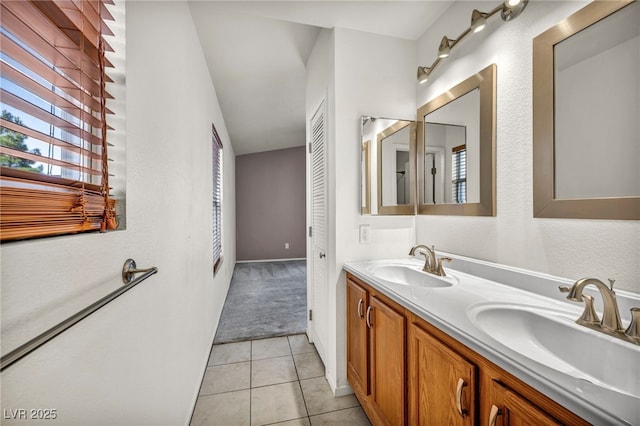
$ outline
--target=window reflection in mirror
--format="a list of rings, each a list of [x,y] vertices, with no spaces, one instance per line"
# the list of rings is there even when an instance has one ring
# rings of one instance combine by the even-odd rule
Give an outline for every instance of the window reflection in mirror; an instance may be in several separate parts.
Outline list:
[[[418,139],[417,153],[419,210],[419,214],[438,214],[491,216],[495,214],[495,65],[491,65],[452,88],[418,109]]]
[[[425,122],[424,189],[424,204],[444,204],[474,202],[479,202],[479,154],[480,100],[479,89],[475,89],[470,92],[456,99],[424,117]]]

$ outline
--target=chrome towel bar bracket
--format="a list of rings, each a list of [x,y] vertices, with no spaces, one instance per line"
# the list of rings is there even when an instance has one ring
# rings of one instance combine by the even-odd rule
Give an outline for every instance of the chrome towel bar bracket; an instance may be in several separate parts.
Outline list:
[[[122,280],[124,284],[128,284],[134,281],[135,277],[133,276],[137,273],[144,273],[149,272],[155,269],[157,273],[157,268],[154,267],[146,269],[137,269],[136,261],[130,258],[126,260],[123,266],[122,273]]]

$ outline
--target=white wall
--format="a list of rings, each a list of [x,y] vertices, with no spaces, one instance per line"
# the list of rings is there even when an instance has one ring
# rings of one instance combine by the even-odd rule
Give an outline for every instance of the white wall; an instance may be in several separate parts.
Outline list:
[[[333,31],[322,29],[319,34],[313,49],[307,62],[306,89],[306,126],[307,142],[311,142],[311,119],[321,106],[324,100],[326,113],[327,129],[327,140],[333,140],[335,131],[332,124],[335,113],[334,92],[334,35]],[[318,289],[308,287],[307,296],[307,307],[315,310],[314,321],[308,323],[308,333],[325,365],[329,366],[332,361],[328,354],[327,346],[332,339],[329,335],[329,303],[319,304],[329,296],[327,288],[321,289],[324,293],[319,295],[315,294]],[[335,226],[334,216],[328,213],[326,226],[327,230],[327,247],[325,261],[325,266],[330,269],[335,267],[335,252],[330,248],[335,246],[334,230]],[[307,238],[307,283],[314,284],[313,265],[311,259],[315,259],[315,253],[312,242],[312,238]],[[307,189],[307,226],[312,226],[312,192]],[[307,166],[306,187],[311,189],[312,175],[312,165],[311,156],[307,154]],[[327,208],[330,212],[334,203],[331,197],[332,189],[327,181]],[[330,180],[333,168],[331,161],[327,159],[327,172]],[[332,148],[329,144],[327,149],[328,157]]]
[[[390,258],[406,256],[414,240],[414,216],[361,216],[359,203],[360,161],[360,128],[362,115],[382,117],[415,117],[415,47],[413,42],[349,30],[337,28],[332,31],[323,30],[307,65],[307,121],[314,112],[322,92],[329,90],[329,217],[334,218],[329,224],[328,278],[329,288],[328,305],[329,337],[327,342],[319,342],[327,348],[324,359],[328,383],[338,394],[348,392],[346,377],[346,315],[344,277],[342,266],[346,261],[369,258]],[[358,241],[358,227],[361,223],[371,225],[371,244],[361,245]],[[318,48],[324,52],[323,61],[313,60]]]
[[[492,63],[497,63],[497,216],[493,218],[438,216],[419,216],[416,222],[418,243],[431,244],[442,250],[573,279],[592,276],[604,279],[609,277],[617,278],[617,287],[640,292],[640,223],[636,221],[533,219],[532,203],[532,39],[585,5],[584,1],[562,2],[532,1],[522,15],[511,22],[502,22],[499,17],[492,17],[486,30],[462,41],[435,71],[427,84],[419,86],[417,105],[422,105],[461,81]],[[453,38],[467,26],[472,9],[488,10],[495,6],[495,2],[456,2],[418,42],[418,57],[420,65],[429,65],[435,57],[438,45],[443,34]]]
[[[157,266],[160,272],[2,373],[2,408],[57,408],[57,419],[42,424],[85,425],[169,425],[188,424],[235,262],[234,154],[186,2],[127,2],[126,149],[127,230],[102,234],[80,235],[13,243],[2,246],[2,316],[3,350],[32,337],[32,333],[65,317],[121,285],[119,274],[125,259],[132,256],[140,267]],[[224,144],[223,243],[224,264],[214,280],[212,276],[211,123],[215,124]]]

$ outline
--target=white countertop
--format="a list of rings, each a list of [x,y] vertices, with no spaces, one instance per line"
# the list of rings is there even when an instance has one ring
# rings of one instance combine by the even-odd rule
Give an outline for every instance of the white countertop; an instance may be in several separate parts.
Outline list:
[[[422,259],[401,259],[348,262],[343,268],[404,307],[456,339],[468,347],[573,412],[595,425],[640,425],[640,396],[594,384],[595,380],[570,369],[571,363],[570,359],[563,368],[551,368],[538,356],[527,357],[501,343],[478,327],[474,319],[474,312],[486,305],[505,303],[527,309],[542,308],[556,312],[565,317],[569,326],[582,327],[572,322],[582,314],[583,304],[567,301],[564,295],[558,291],[558,285],[572,285],[573,281],[521,269],[508,267],[452,254],[439,252],[437,256],[447,256],[453,258],[453,262],[445,266],[448,275],[443,279],[453,285],[446,287],[418,287],[399,284],[379,278],[372,274],[372,270],[381,265],[403,265],[420,270],[423,264]],[[583,327],[587,333],[595,333],[603,345],[587,345],[579,351],[579,355],[602,357],[598,362],[609,363],[615,368],[625,368],[600,349],[609,345],[627,345],[626,349],[637,350],[638,357],[634,361],[640,363],[640,347]],[[640,306],[640,296],[634,293],[616,290],[620,312],[624,325],[629,323],[629,307]],[[599,303],[600,295],[585,288],[585,294],[592,294]],[[640,381],[640,377],[630,379]]]

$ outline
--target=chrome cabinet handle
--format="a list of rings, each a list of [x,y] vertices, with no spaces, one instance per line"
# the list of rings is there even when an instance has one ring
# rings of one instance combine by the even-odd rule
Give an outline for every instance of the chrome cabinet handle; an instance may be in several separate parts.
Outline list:
[[[490,412],[489,421],[489,426],[495,426],[496,424],[497,417],[502,414],[502,412],[496,405],[492,405]]]
[[[363,300],[361,299],[359,299],[357,310],[359,318],[363,318],[363,314],[362,310]]]
[[[463,418],[467,412],[467,409],[463,409],[462,406],[462,391],[464,386],[465,388],[466,384],[464,380],[465,379],[459,378],[458,383],[457,381],[456,398],[456,406],[459,413]]]
[[[366,313],[366,323],[368,327],[368,328],[372,328],[372,326],[370,316],[372,306],[368,306]]]

